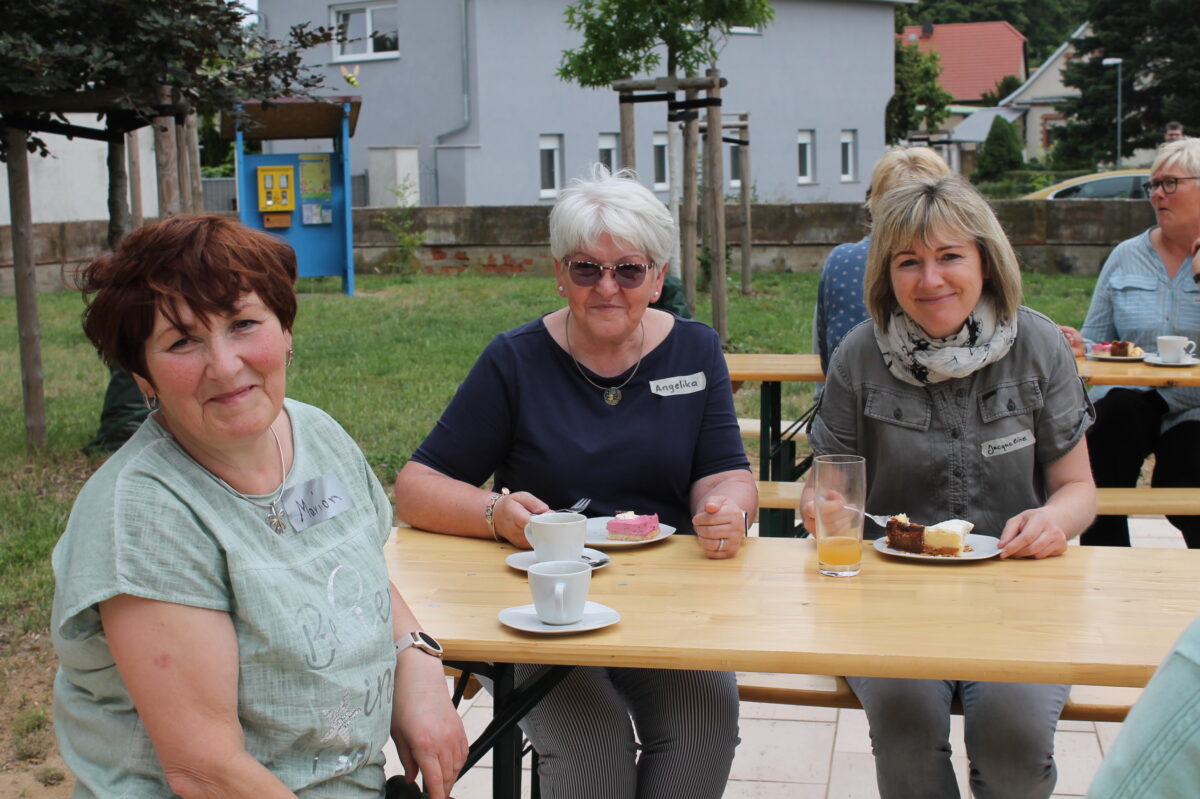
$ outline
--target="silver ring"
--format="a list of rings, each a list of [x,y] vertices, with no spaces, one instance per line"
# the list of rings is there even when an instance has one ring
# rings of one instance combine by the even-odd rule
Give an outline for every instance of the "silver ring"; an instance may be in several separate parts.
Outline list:
[[[719,541],[716,551],[722,551],[725,544],[726,540],[725,538],[721,538],[717,540]]]

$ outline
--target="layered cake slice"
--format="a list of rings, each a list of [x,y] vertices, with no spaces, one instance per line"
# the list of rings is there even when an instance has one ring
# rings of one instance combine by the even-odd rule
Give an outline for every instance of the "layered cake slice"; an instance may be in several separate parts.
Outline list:
[[[888,548],[912,553],[956,557],[961,556],[965,548],[966,535],[970,533],[974,526],[971,522],[959,519],[947,520],[928,527],[911,523],[905,514],[898,514],[889,519],[886,528]]]
[[[658,514],[638,515],[631,511],[626,511],[619,513],[606,524],[607,536],[610,540],[629,541],[645,541],[656,537],[660,532]]]

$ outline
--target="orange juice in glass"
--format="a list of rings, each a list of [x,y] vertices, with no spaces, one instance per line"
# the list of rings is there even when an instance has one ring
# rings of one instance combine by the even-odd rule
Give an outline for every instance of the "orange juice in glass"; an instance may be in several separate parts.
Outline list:
[[[865,460],[859,455],[823,455],[815,458],[813,471],[818,567],[821,574],[838,577],[856,576],[860,570],[863,530],[863,509],[865,498]]]

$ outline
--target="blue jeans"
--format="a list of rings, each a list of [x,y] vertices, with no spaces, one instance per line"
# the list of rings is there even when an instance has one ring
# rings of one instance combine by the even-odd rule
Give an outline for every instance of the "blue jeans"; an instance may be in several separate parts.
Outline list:
[[[951,702],[957,693],[963,707],[967,753],[970,764],[970,783],[975,799],[1044,799],[1052,794],[1058,776],[1053,756],[1055,731],[1061,710],[1069,694],[1070,686],[1030,684],[846,677],[867,713],[881,799],[957,799],[960,795],[951,760],[949,739]]]

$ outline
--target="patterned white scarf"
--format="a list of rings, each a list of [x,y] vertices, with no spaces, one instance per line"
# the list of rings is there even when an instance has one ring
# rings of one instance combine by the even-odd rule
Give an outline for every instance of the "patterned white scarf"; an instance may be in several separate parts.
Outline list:
[[[885,332],[875,326],[875,338],[889,370],[897,378],[907,383],[921,386],[967,376],[1005,356],[1014,342],[1017,334],[1016,316],[1009,322],[999,319],[991,296],[983,295],[959,331],[947,338],[931,338],[899,306],[895,310]]]

